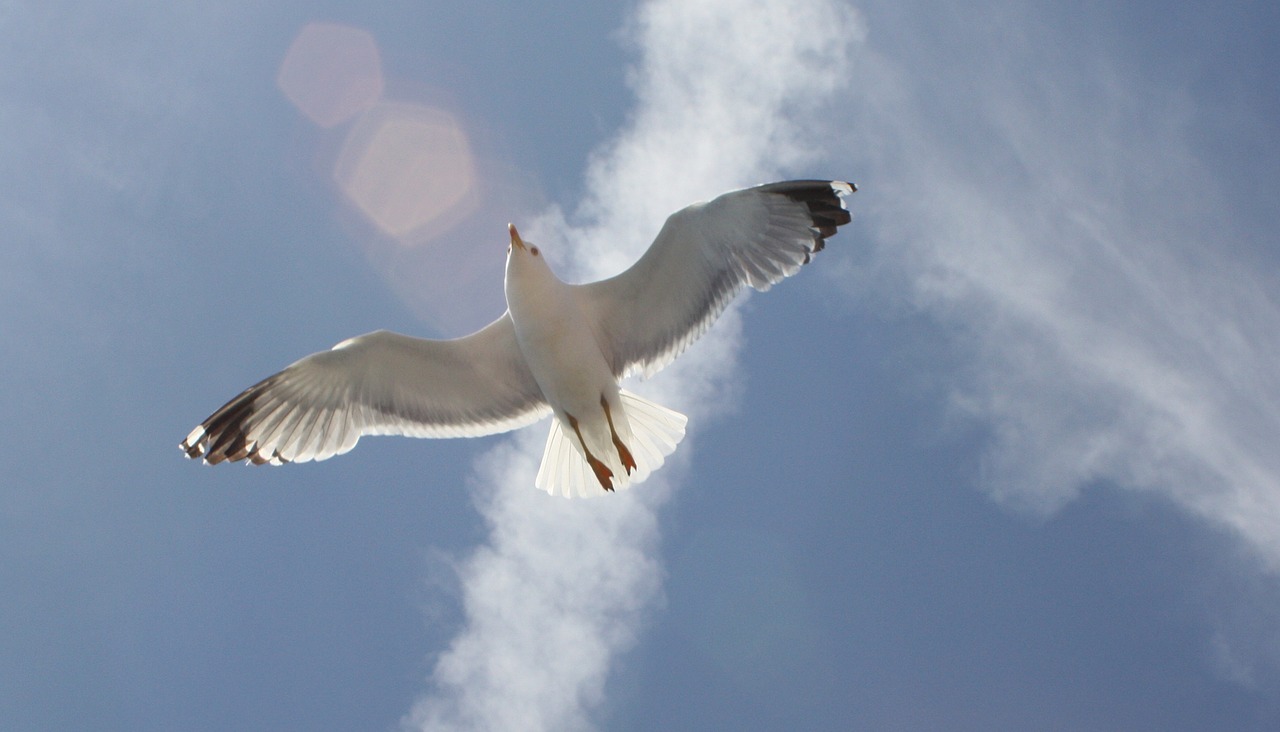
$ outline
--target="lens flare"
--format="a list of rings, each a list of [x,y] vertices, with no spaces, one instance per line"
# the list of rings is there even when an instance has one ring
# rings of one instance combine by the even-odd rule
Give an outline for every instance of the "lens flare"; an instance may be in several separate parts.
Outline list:
[[[384,85],[379,50],[371,34],[363,30],[342,25],[312,22],[302,28],[288,50],[277,75],[277,83],[283,94],[305,115],[320,127],[330,128],[353,118],[376,103],[383,93]]]
[[[470,210],[476,181],[476,171],[468,137],[456,118],[447,111],[417,104],[385,102],[377,105],[362,116],[349,133],[336,162],[334,173],[335,181],[351,202],[384,233],[396,239],[414,238],[429,228],[435,233],[447,228]]]

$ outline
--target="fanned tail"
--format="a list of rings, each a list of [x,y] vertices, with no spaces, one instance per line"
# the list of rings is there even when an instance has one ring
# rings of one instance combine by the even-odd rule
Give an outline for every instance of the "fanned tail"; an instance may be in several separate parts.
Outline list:
[[[627,426],[616,425],[636,463],[636,469],[629,475],[619,465],[613,471],[614,489],[622,489],[646,479],[650,473],[662,466],[667,455],[671,454],[684,437],[687,416],[625,390],[619,392]],[[565,432],[559,419],[553,419],[535,485],[550,494],[568,497],[595,497],[606,493],[592,471],[576,438]],[[612,466],[617,457],[609,454],[609,462]]]

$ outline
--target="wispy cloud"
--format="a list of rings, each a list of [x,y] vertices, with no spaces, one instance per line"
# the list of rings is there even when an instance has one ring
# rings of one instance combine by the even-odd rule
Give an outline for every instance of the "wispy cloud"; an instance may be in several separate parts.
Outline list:
[[[956,408],[990,427],[990,448],[983,463],[983,484],[1001,501],[1035,511],[1051,511],[1094,483],[1153,492],[1237,535],[1272,570],[1280,569],[1280,453],[1273,447],[1280,430],[1280,281],[1237,241],[1274,238],[1276,219],[1252,220],[1222,192],[1230,172],[1214,165],[1201,143],[1206,113],[1186,90],[1161,83],[1029,17],[1018,18],[1016,32],[987,20],[1000,14],[967,11],[943,18],[950,40],[921,29],[919,45],[878,54],[874,27],[859,62],[852,138],[870,169],[861,204],[878,243],[873,275],[859,280],[883,296],[904,300],[955,328],[949,351],[963,367],[938,378],[952,386]],[[962,94],[947,67],[984,68],[981,76],[966,75]],[[1256,130],[1257,120],[1240,120],[1240,130]],[[1214,125],[1234,125],[1214,109]]]
[[[561,269],[591,277],[616,272],[636,257],[672,210],[733,187],[759,182],[813,159],[824,143],[811,137],[821,133],[824,108],[845,81],[850,44],[861,34],[858,18],[844,5],[826,0],[680,0],[641,5],[627,33],[641,57],[631,77],[637,99],[631,125],[599,152],[586,174],[590,195],[573,212],[550,211],[529,233],[551,252],[562,252]],[[477,499],[491,531],[487,542],[459,564],[466,625],[436,664],[431,692],[417,704],[405,723],[412,728],[563,730],[589,728],[615,656],[633,645],[645,613],[661,595],[657,510],[679,470],[679,461],[639,487],[604,500],[568,502],[549,499],[531,488],[543,439],[534,429],[491,452],[478,464]],[[738,331],[731,316],[643,391],[690,414],[695,420],[712,412],[712,398],[732,384]],[[688,440],[677,458],[690,452]]]

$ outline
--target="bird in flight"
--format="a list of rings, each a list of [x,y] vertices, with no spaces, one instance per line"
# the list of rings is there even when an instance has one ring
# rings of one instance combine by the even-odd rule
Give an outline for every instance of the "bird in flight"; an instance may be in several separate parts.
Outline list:
[[[351,450],[363,434],[426,437],[478,436],[509,431],[554,415],[535,485],[555,496],[597,496],[644,480],[683,439],[687,417],[619,387],[618,380],[635,371],[649,376],[668,364],[709,327],[744,285],[762,291],[799,270],[851,216],[841,200],[857,188],[843,181],[799,180],[779,182],[728,192],[708,202],[696,203],[670,215],[649,249],[632,267],[614,277],[587,284],[567,284],[554,275],[538,247],[524,240],[511,224],[504,285],[508,309],[497,320],[471,335],[451,340],[421,339],[381,330],[343,341],[330,350],[311,354],[240,393],[190,432],[180,445],[186,455],[213,464],[245,460],[257,465],[322,460]]]

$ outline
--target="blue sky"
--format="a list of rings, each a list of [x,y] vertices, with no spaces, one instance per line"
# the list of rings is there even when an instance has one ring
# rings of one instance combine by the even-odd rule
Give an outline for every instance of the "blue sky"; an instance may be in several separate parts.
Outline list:
[[[0,432],[0,725],[7,729],[849,729],[1274,730],[1280,716],[1280,376],[1278,193],[1277,11],[1268,5],[977,3],[699,0],[695,2],[502,4],[218,4],[54,2],[0,9],[0,334],[8,408]],[[278,469],[208,468],[183,460],[175,445],[199,420],[245,386],[304,355],[376,327],[440,337],[460,334],[498,314],[506,222],[514,221],[567,277],[612,274],[640,253],[669,211],[734,187],[793,176],[854,179],[853,220],[809,268],[765,294],[748,297],[667,372],[629,387],[691,415],[690,435],[665,469],[626,494],[593,501],[553,501],[531,486],[546,427],[483,440],[366,439],[348,456]],[[290,100],[281,66],[310,30],[329,40],[302,66],[329,118]],[[464,139],[468,156],[447,175],[417,161],[432,120]],[[468,192],[444,213],[395,196],[420,184],[432,201],[462,180]],[[363,199],[345,170],[373,159],[391,166]],[[326,72],[363,67],[351,84]]]

